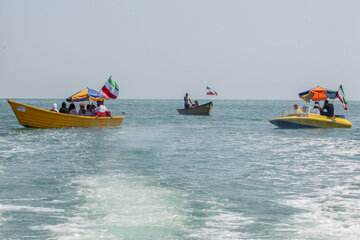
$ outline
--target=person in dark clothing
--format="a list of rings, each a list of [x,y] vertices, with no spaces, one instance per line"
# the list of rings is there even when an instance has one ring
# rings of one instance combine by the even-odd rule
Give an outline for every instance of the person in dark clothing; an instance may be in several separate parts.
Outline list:
[[[334,107],[332,103],[328,103],[330,102],[327,100],[325,100],[324,105],[321,111],[321,115],[324,115],[329,117],[333,117],[334,115]],[[325,110],[327,111],[324,111]]]
[[[59,110],[60,113],[63,113],[68,114],[69,112],[68,108],[66,106],[66,102],[62,102],[62,106]]]

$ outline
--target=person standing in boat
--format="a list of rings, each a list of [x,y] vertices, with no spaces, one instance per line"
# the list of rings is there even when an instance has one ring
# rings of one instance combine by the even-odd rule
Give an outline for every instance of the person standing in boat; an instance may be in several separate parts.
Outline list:
[[[186,109],[190,108],[190,107],[192,103],[192,102],[188,94],[187,92],[184,98],[184,108]]]
[[[324,105],[321,111],[320,110],[321,115],[324,115],[330,117],[334,117],[334,107],[332,103],[328,103],[330,102],[327,100],[326,100],[324,101]],[[325,110],[327,111],[324,111]]]
[[[97,115],[96,113],[95,117],[112,117],[110,111],[103,105],[103,101],[97,101],[97,106],[99,107],[95,110],[97,110]]]

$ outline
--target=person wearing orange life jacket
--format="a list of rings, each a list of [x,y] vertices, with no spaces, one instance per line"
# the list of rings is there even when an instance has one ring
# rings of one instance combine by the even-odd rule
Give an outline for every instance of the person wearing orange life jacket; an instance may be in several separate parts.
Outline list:
[[[95,117],[112,117],[110,111],[104,106],[102,101],[97,101],[97,104],[98,108],[96,110],[97,114],[96,112]]]

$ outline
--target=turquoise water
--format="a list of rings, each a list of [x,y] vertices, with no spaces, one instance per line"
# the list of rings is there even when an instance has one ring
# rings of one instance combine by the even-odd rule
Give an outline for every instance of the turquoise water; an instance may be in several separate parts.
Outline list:
[[[215,100],[212,116],[182,116],[175,111],[182,106],[182,100],[120,100],[110,101],[106,104],[115,116],[126,111],[126,117],[121,127],[113,129],[88,129],[80,128],[58,129],[39,129],[23,128],[17,121],[9,105],[3,98],[0,102],[0,239],[360,239],[360,123],[359,102],[350,102],[348,111],[342,110],[339,103],[335,104],[336,113],[345,115],[354,124],[352,129],[316,129],[282,130],[271,125],[267,120],[281,115],[282,109],[302,101],[237,101]],[[51,108],[53,100],[43,99],[23,99],[18,101],[47,109]]]

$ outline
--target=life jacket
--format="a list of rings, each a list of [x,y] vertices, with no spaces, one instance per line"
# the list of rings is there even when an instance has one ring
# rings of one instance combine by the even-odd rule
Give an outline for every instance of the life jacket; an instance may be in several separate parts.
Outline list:
[[[106,113],[104,112],[98,112],[96,115],[96,117],[106,117]]]
[[[98,108],[98,113],[94,116],[99,117],[112,117],[110,111],[108,111],[108,110],[104,105],[100,105]]]

